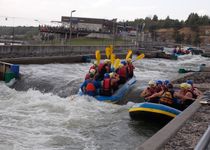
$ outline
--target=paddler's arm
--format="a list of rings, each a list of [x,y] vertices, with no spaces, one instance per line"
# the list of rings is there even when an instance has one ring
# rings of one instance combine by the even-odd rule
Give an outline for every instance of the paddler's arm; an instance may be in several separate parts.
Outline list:
[[[157,97],[161,97],[162,96],[164,91],[163,90],[157,93],[154,93],[154,94],[146,98],[149,99],[156,98]]]

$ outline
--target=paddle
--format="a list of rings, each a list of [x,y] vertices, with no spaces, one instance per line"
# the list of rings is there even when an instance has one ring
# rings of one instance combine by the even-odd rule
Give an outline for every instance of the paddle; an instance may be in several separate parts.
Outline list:
[[[120,59],[116,59],[114,65],[114,69],[116,70],[119,66],[121,62]]]
[[[126,54],[126,59],[127,61],[128,57],[129,59],[132,54],[132,50],[129,49],[127,55]]]
[[[110,45],[110,54],[114,53],[113,52],[113,45]]]
[[[110,47],[106,47],[106,49],[105,50],[107,59],[109,59],[111,54],[111,51]]]
[[[111,62],[112,66],[114,66],[115,60],[115,54],[112,53],[111,56]]]
[[[100,52],[100,50],[96,50],[95,55],[97,63],[97,65],[99,65],[101,57]]]
[[[135,62],[135,61],[143,59],[145,56],[143,53],[139,55],[139,57],[138,55],[134,61],[131,62]]]

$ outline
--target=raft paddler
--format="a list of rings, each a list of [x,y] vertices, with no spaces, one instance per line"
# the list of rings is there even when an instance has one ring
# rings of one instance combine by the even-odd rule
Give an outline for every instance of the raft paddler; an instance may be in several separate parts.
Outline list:
[[[111,61],[109,59],[105,59],[104,62],[99,64],[98,69],[98,73],[97,80],[103,80],[105,72],[106,73],[110,73],[111,69]]]
[[[147,98],[155,93],[156,87],[155,88],[156,84],[155,81],[151,80],[148,82],[148,87],[147,87],[142,91],[144,92],[141,92],[140,96],[144,98],[144,99],[148,99]]]
[[[131,58],[127,58],[129,59],[126,59],[128,68],[128,78],[132,78],[134,73],[133,73],[135,68],[132,63],[132,62]]]
[[[111,79],[111,86],[113,90],[113,92],[117,90],[119,86],[118,83],[118,82],[120,79],[119,80],[119,75],[117,73],[113,72],[109,74],[109,75]]]
[[[92,69],[96,70],[96,72],[97,74],[98,66],[96,61],[94,61],[92,66],[90,67],[89,71]]]
[[[105,73],[104,76],[103,82],[102,86],[101,95],[107,96],[111,96],[112,94],[111,77],[110,79],[109,73]]]
[[[181,83],[180,86],[180,90],[174,93],[174,97],[175,97],[180,100],[180,104],[181,104],[183,108],[181,109],[184,109],[188,107],[188,106],[194,102],[195,98],[193,98],[193,94],[191,90],[191,88],[192,88],[190,84],[186,83]]]
[[[94,96],[98,94],[98,90],[100,87],[100,86],[99,82],[95,81],[94,76],[94,74],[90,74],[90,78],[84,81],[80,88],[81,88],[82,92],[87,95],[92,96]]]
[[[198,88],[194,86],[193,80],[188,80],[185,82],[191,85],[191,90],[190,88],[191,92],[192,90],[193,98],[197,99],[196,98],[202,95],[202,93]]]
[[[94,69],[90,69],[88,73],[86,74],[85,79],[85,80],[90,79],[91,73],[94,77],[92,78],[95,78],[96,72],[96,70]]]
[[[127,81],[128,77],[128,70],[127,65],[125,61],[122,61],[120,65],[119,63],[119,67],[116,71],[117,74],[119,75],[120,79],[118,83],[121,84],[123,84]]]

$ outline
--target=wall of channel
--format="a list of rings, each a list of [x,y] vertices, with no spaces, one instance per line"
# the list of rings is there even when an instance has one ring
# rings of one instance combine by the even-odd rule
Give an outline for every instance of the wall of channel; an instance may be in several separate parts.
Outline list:
[[[1,59],[6,58],[11,58],[30,57],[38,57],[57,56],[69,56],[82,55],[95,54],[95,50],[100,50],[103,54],[105,51],[106,46],[57,46],[47,45],[43,46],[23,45],[2,45],[4,46],[0,46],[0,57]],[[125,46],[115,46],[114,51],[116,53],[122,53],[126,52],[127,54],[127,50],[130,49],[134,50],[136,49],[134,45],[129,45]]]

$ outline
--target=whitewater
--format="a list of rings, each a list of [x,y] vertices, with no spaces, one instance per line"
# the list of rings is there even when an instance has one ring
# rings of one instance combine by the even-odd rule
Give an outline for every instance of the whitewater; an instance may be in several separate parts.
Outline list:
[[[0,84],[0,149],[11,150],[100,150],[125,150],[134,149],[147,139],[157,132],[161,127],[156,124],[140,121],[135,121],[131,120],[128,113],[128,109],[136,102],[140,102],[139,97],[140,91],[146,87],[149,80],[155,80],[159,79],[163,80],[167,79],[171,80],[179,76],[178,69],[184,67],[198,68],[200,64],[210,65],[210,58],[205,58],[198,55],[188,55],[186,56],[181,56],[177,61],[173,60],[159,59],[145,59],[134,62],[135,68],[135,74],[137,78],[137,82],[125,98],[127,102],[123,105],[119,105],[100,102],[89,96],[78,96],[77,92],[91,64],[92,63],[70,64],[57,64],[35,65],[20,65],[21,79],[16,82],[12,88],[6,86],[2,80]]]

